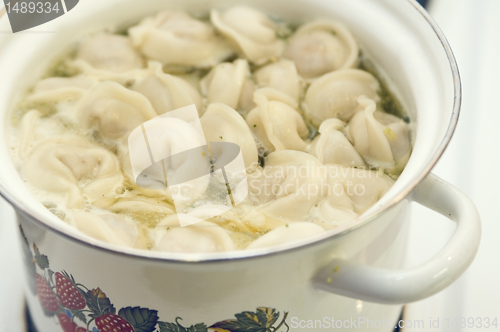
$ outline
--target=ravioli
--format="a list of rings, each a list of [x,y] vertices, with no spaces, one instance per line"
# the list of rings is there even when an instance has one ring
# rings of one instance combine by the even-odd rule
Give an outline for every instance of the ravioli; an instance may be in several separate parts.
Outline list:
[[[78,47],[64,58],[61,68],[67,68],[66,77],[48,74],[28,91],[16,111],[24,116],[11,127],[12,157],[23,179],[41,203],[61,219],[94,240],[121,246],[170,253],[209,253],[267,248],[320,235],[360,216],[371,207],[389,190],[408,162],[412,148],[408,123],[384,110],[380,80],[363,69],[360,48],[347,26],[333,20],[312,20],[295,29],[293,23],[280,21],[252,8],[237,6],[223,11],[212,9],[205,21],[182,11],[167,10],[145,18],[125,33],[97,32],[77,41]],[[137,168],[146,168],[150,159],[145,148],[146,161],[130,161],[130,140],[143,132],[140,127],[158,141],[147,143],[152,155],[181,155],[170,160],[153,175],[154,179],[193,179],[189,186],[141,187],[136,182]],[[234,172],[228,167],[222,174],[211,142],[238,145],[246,172]],[[168,117],[170,112],[195,105],[199,119]],[[179,221],[181,217],[201,221],[181,228]],[[200,154],[180,154],[187,149],[199,149]],[[208,175],[200,176],[195,170],[206,169]],[[228,180],[238,182],[238,188],[227,184]],[[239,202],[233,202],[237,189]]]

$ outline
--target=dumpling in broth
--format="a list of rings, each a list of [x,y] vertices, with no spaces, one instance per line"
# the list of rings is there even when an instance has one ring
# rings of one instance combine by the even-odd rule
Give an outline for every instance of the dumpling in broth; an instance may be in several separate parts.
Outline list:
[[[301,116],[297,110],[298,104],[293,98],[286,94],[271,88],[263,88],[258,90],[254,94],[254,101],[258,106],[248,113],[246,121],[255,136],[268,151],[281,150],[295,150],[304,151],[308,144],[303,140],[309,136],[309,130]]]
[[[290,39],[287,47],[283,55],[284,57],[294,61],[301,76],[307,79],[313,79],[335,70],[355,67],[357,63],[359,50],[356,42],[354,38],[347,28],[342,24],[338,22],[327,20],[316,20],[301,26]]]
[[[206,144],[196,110],[186,107],[175,111],[177,116],[187,116],[183,119],[175,116],[171,112],[161,115],[150,121],[145,122],[142,127],[132,132],[128,138],[128,147],[133,155],[128,155],[130,162],[124,169],[127,175],[132,176],[135,183],[140,174],[154,163],[160,167],[151,168],[141,185],[148,190],[155,189],[159,192],[165,192],[164,188],[168,185],[167,196],[172,195],[178,213],[183,212],[183,208],[189,208],[192,202],[200,198],[205,193],[209,180],[210,163],[207,153],[203,149]],[[185,153],[195,149],[195,153]],[[146,136],[149,144],[146,143]]]
[[[362,158],[343,133],[345,125],[343,121],[334,118],[323,121],[319,129],[320,136],[319,134],[308,148],[308,152],[317,157],[319,161],[325,164],[339,164],[347,166],[361,167],[366,166]]]
[[[18,155],[21,160],[25,159],[31,149],[32,149],[35,138],[35,127],[41,116],[40,112],[36,110],[31,110],[23,116],[21,124],[21,128],[18,147],[17,152],[18,150]]]
[[[247,60],[239,59],[231,63],[222,63],[213,68],[200,82],[202,94],[207,97],[207,103],[223,103],[236,110],[248,111],[248,108],[253,105],[252,98],[253,98],[253,83],[250,78],[250,71]],[[252,90],[249,94],[246,90],[249,88]]]
[[[148,98],[155,110],[157,114],[162,114],[189,105],[195,104],[199,114],[203,114],[203,101],[198,91],[186,81],[175,76],[167,74],[163,72],[161,64],[157,62],[151,61],[148,65],[147,74],[142,78],[137,80],[131,87],[131,89],[140,93]]]
[[[277,38],[275,25],[265,14],[250,8],[241,6],[237,6],[229,9],[222,13],[220,13],[215,9],[211,11],[211,21],[218,31],[234,44],[240,53],[250,61],[258,65],[262,64],[273,58],[279,57],[283,51],[285,43]]]
[[[118,35],[106,34],[99,34],[94,36],[86,37],[80,45],[77,52],[77,59],[83,61],[95,69],[119,73],[141,68],[143,66],[143,62],[141,58],[134,49],[129,39],[126,37]]]
[[[212,27],[205,23],[195,19],[185,13],[177,11],[163,11],[152,17],[145,18],[140,24],[129,29],[129,34],[134,46],[140,49],[144,55],[150,59],[158,61],[167,66],[204,67],[210,67],[229,57],[233,52],[227,43],[222,39],[216,36]]]
[[[265,166],[263,170],[249,175],[248,179],[251,199],[259,204],[258,211],[272,218],[285,221],[300,221],[304,220],[313,206],[323,198],[321,191],[321,186],[324,181],[324,177],[319,171],[323,165],[314,157],[303,152],[288,150],[271,152],[265,159]]]
[[[385,168],[389,171],[397,173],[400,172],[408,160],[411,152],[411,148],[408,125],[402,120],[389,114],[377,111],[375,102],[365,96],[361,96],[358,100],[359,106],[359,111],[354,115],[349,124],[348,129],[349,136],[355,148],[363,157],[368,164],[372,166],[381,167]]]
[[[339,165],[326,165],[326,173],[329,183],[329,192],[325,192],[328,201],[332,206],[346,210],[351,210],[357,213],[361,213],[365,211],[381,198],[391,187],[394,182],[389,176],[378,171],[362,169],[358,169],[351,167],[347,167]]]
[[[141,196],[134,196],[130,195],[125,197],[109,197],[95,201],[93,205],[102,209],[107,209],[115,213],[125,213],[123,214],[145,217],[150,220],[149,225],[154,224],[154,215],[161,215],[167,216],[175,214],[175,208],[169,203],[159,198],[155,199]]]
[[[323,76],[311,84],[306,94],[304,102],[305,115],[310,118],[313,123],[318,126],[325,120],[335,117],[345,121],[347,121],[353,116],[357,109],[358,105],[357,100],[361,95],[365,95],[374,101],[379,102],[380,98],[377,93],[380,87],[379,83],[375,77],[367,72],[356,69],[347,69],[333,72]]]
[[[339,225],[343,222],[351,220],[365,211],[374,204],[389,190],[394,181],[388,176],[377,171],[347,167],[340,165],[325,165],[324,170],[325,181],[322,187],[322,193],[325,197],[309,211],[312,217],[314,215],[314,222],[329,230]]]
[[[180,227],[177,215],[175,215],[164,220],[152,231],[155,244],[152,250],[164,252],[185,253],[206,253],[236,250],[236,246],[229,233],[229,232],[214,223],[206,221],[201,221],[185,227]]]
[[[43,102],[59,102],[63,100],[80,98],[87,91],[93,86],[97,84],[97,80],[83,75],[72,77],[52,77],[41,80],[34,86],[33,93],[29,98],[30,101]]]
[[[139,236],[137,226],[128,218],[122,215],[113,214],[109,214],[95,215],[97,214],[81,211],[75,211],[72,215],[72,220],[77,229],[89,236],[107,243],[127,247],[134,247]]]
[[[230,107],[221,103],[215,103],[210,105],[205,113],[201,118],[201,123],[205,136],[206,142],[210,144],[210,142],[231,142],[237,144],[240,148],[242,153],[246,168],[250,167],[253,163],[257,163],[258,159],[258,154],[255,141],[249,128],[240,114]]]
[[[318,234],[324,233],[325,230],[319,226],[315,224],[307,222],[293,222],[279,227],[267,233],[251,243],[246,249],[254,249],[270,247],[293,242],[299,241]]]
[[[259,87],[270,87],[287,94],[298,102],[303,90],[301,80],[297,72],[295,64],[289,60],[283,59],[278,62],[267,65],[261,68],[255,72],[255,77]]]
[[[122,184],[123,179],[117,158],[109,151],[78,136],[62,136],[54,138],[48,138],[37,145],[24,164],[23,174],[28,182],[38,188],[49,192],[63,195],[67,194],[67,208],[82,208],[84,203],[84,195],[88,197],[89,202],[115,193],[116,188]]]
[[[141,94],[127,89],[115,82],[102,82],[92,88],[82,100],[77,112],[80,120],[85,128],[89,128],[96,127],[99,133],[106,138],[119,139],[126,137],[130,132],[145,121],[151,119],[157,115],[148,99]]]

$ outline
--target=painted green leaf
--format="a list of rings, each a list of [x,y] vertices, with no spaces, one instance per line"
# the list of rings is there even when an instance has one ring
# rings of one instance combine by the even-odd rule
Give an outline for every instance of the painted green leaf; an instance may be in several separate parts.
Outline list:
[[[218,322],[209,327],[212,328],[221,328],[227,330],[231,332],[267,332],[267,317],[261,310],[259,315],[256,313],[246,311],[235,315],[236,320],[232,319]]]
[[[180,331],[184,332],[185,330],[186,329],[180,330],[177,326],[177,325],[173,323],[163,322],[158,322],[158,324],[160,332],[180,332]]]
[[[77,318],[85,324],[87,323],[87,319],[85,314],[80,310],[69,310],[73,316]]]
[[[79,289],[89,309],[93,313],[88,316],[95,318],[108,313],[116,314],[116,310],[108,297],[98,288],[90,290],[86,291]]]
[[[53,280],[54,271],[53,271],[50,269],[48,269],[47,274],[48,272],[48,277],[49,281],[53,284],[54,283]]]
[[[159,322],[158,324],[160,331],[161,332],[187,332],[187,330],[183,327],[177,324],[173,323],[163,322]]]
[[[231,319],[218,322],[209,327],[212,328],[218,328],[227,330],[231,332],[266,332],[279,330],[281,326],[286,325],[286,320],[287,314],[286,312],[281,322],[276,328],[274,325],[277,321],[280,315],[274,308],[260,307],[254,312],[246,311],[235,315],[236,319]]]
[[[136,332],[150,332],[154,331],[158,320],[157,310],[151,310],[147,308],[133,307],[126,307],[119,310],[118,315],[128,321],[133,327]]]
[[[41,269],[44,269],[49,268],[49,261],[47,256],[40,253],[36,245],[34,244],[33,243],[33,248],[35,253],[34,258],[36,262]]]
[[[183,327],[178,321],[182,318],[177,317],[175,323],[162,322],[158,322],[158,324],[160,332],[208,332],[208,330],[207,326],[203,323],[196,324],[191,326],[187,328]]]
[[[261,307],[257,308],[257,314],[258,316],[260,312],[261,313],[266,315],[267,324],[265,325],[269,328],[270,327],[272,327],[279,317],[279,312],[275,311],[277,310],[273,308],[264,307]]]
[[[207,326],[203,323],[199,323],[192,326],[188,329],[188,332],[207,332],[208,330]]]

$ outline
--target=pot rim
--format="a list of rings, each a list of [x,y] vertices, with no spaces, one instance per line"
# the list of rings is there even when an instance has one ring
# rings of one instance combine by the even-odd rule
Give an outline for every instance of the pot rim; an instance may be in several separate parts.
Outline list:
[[[424,18],[431,27],[441,43],[448,59],[452,74],[454,87],[454,98],[452,114],[444,137],[439,144],[437,151],[425,168],[409,185],[390,201],[380,206],[377,210],[357,218],[357,222],[352,226],[342,231],[332,234],[328,232],[289,244],[269,248],[205,254],[177,254],[157,252],[122,247],[108,244],[103,242],[99,243],[93,243],[85,241],[45,223],[29,211],[0,184],[0,195],[15,208],[16,212],[24,215],[44,228],[59,235],[68,240],[90,248],[125,257],[158,262],[180,264],[227,262],[247,260],[279,255],[292,252],[319,245],[350,232],[365,225],[407,197],[425,178],[436,164],[446,149],[455,131],[460,112],[462,97],[462,90],[460,74],[455,57],[447,40],[440,28],[423,7],[415,0],[407,0]],[[172,257],[161,257],[167,254]]]

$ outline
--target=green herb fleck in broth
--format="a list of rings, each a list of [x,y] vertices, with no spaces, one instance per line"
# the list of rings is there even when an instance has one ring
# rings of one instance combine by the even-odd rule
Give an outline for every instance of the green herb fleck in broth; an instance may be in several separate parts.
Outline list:
[[[116,213],[127,215],[130,215],[134,220],[138,222],[143,226],[149,229],[153,229],[164,219],[168,216],[167,213],[154,212],[140,211],[134,211],[122,210],[124,211],[117,210]]]
[[[48,210],[60,219],[64,221],[66,221],[66,214],[63,212],[57,209],[52,208]]]
[[[127,37],[129,36],[128,29],[129,31],[129,27],[124,27],[122,28],[118,30],[117,30],[115,34]]]
[[[72,77],[77,75],[80,73],[78,69],[70,65],[69,61],[73,60],[76,56],[76,47],[67,52],[63,53],[63,54],[52,61],[49,65],[45,73],[42,78],[57,77]]]
[[[70,66],[67,61],[63,60],[55,65],[51,70],[46,76],[47,77],[71,77],[75,76],[79,74],[79,70],[75,68]]]
[[[15,126],[19,125],[22,119],[25,114],[32,110],[36,110],[40,113],[42,117],[49,117],[57,113],[57,110],[55,104],[49,103],[36,102],[24,100],[19,103],[16,108],[12,113],[11,123]]]
[[[240,232],[236,232],[234,231],[230,233],[230,237],[232,238],[235,243],[237,247],[237,249],[242,250],[246,249],[250,244],[258,238],[258,236],[248,233]]]

